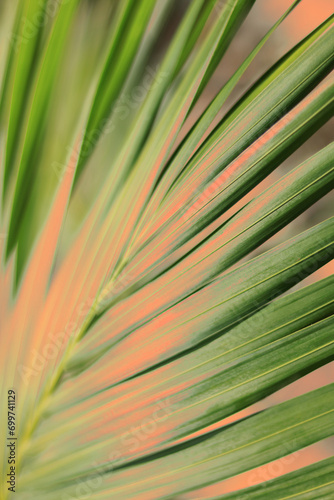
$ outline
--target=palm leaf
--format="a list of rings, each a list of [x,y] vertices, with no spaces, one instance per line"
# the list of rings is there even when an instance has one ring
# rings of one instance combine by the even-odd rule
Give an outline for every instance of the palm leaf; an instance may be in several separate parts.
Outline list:
[[[308,467],[303,470],[288,474],[281,478],[271,481],[266,486],[265,490],[261,487],[254,487],[242,492],[248,499],[258,499],[265,498],[269,494],[271,498],[275,499],[290,498],[294,498],[302,495],[311,500],[321,498],[331,498],[333,491],[333,481],[332,479],[334,458],[330,458]],[[238,498],[239,493],[224,496],[224,498],[233,499]]]
[[[1,143],[6,145],[2,156],[1,281],[2,324],[1,329],[1,418],[8,421],[7,390],[16,390],[16,488],[20,498],[51,500],[79,498],[120,499],[197,498],[198,489],[234,477],[333,436],[333,383],[268,408],[264,398],[334,360],[333,330],[334,326],[333,275],[302,287],[300,283],[334,258],[334,218],[329,218],[265,250],[261,246],[332,190],[334,185],[333,142],[262,188],[262,182],[329,120],[333,113],[333,15],[281,58],[231,105],[230,97],[259,51],[301,0],[296,0],[260,41],[197,117],[193,117],[212,77],[255,2],[251,0],[214,1],[192,0],[185,11],[163,55],[154,50],[167,18],[176,11],[177,2],[126,0],[109,9],[111,24],[106,23],[107,39],[99,42],[99,60],[85,80],[82,109],[78,116],[69,108],[64,117],[65,128],[70,131],[66,164],[58,169],[59,183],[51,182],[46,204],[38,201],[42,195],[40,175],[49,169],[55,140],[51,126],[64,72],[70,68],[66,55],[81,21],[101,9],[78,2],[62,2],[51,16],[48,2],[22,1],[11,14],[11,33],[21,37],[21,44],[10,43],[1,81]],[[266,483],[226,494],[221,498],[331,498],[334,493],[331,458]],[[158,56],[161,61],[135,108],[126,107],[127,125],[119,115],[128,96],[145,77],[145,64]],[[91,195],[84,217],[75,222],[76,204],[97,167],[101,173],[97,196]],[[7,435],[1,436],[1,477],[8,475]],[[34,36],[22,40],[27,20],[37,25]],[[89,32],[79,52],[82,63],[89,48]],[[7,482],[2,480],[1,499],[11,497]],[[229,108],[220,119],[221,108],[229,103]],[[109,139],[118,154],[110,154]]]

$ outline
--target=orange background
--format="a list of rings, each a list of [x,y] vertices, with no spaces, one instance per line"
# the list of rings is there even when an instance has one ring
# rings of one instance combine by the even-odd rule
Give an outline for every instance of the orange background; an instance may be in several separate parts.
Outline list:
[[[314,29],[334,12],[334,4],[333,0],[303,0],[285,22],[285,28],[291,41],[295,42],[307,35],[310,31]],[[283,14],[293,1],[289,0],[261,0],[261,5],[269,19],[273,21],[279,16]]]

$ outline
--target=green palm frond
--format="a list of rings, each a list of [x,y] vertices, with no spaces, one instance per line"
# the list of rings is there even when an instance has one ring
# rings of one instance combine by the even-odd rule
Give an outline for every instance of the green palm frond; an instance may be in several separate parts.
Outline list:
[[[63,1],[21,0],[17,3],[5,2],[0,6],[4,58],[0,67],[1,184],[2,194],[0,234],[1,264],[1,422],[1,499],[69,500],[75,498],[138,500],[200,498],[200,489],[230,479],[291,454],[334,435],[334,392],[332,383],[269,407],[265,398],[334,360],[334,276],[299,284],[334,258],[334,217],[324,220],[305,230],[272,243],[270,239],[334,189],[334,142],[327,145],[272,181],[270,175],[333,116],[333,15],[272,65],[237,99],[238,85],[265,44],[301,0],[296,1],[249,53],[204,107],[203,95],[256,1],[252,0],[193,0],[182,3],[173,0]],[[332,457],[271,480],[219,496],[201,493],[201,498],[245,499],[332,498],[334,494]],[[7,474],[12,474],[16,493],[11,492]],[[10,442],[14,450],[14,462],[8,462]],[[15,405],[7,403],[15,391]]]

